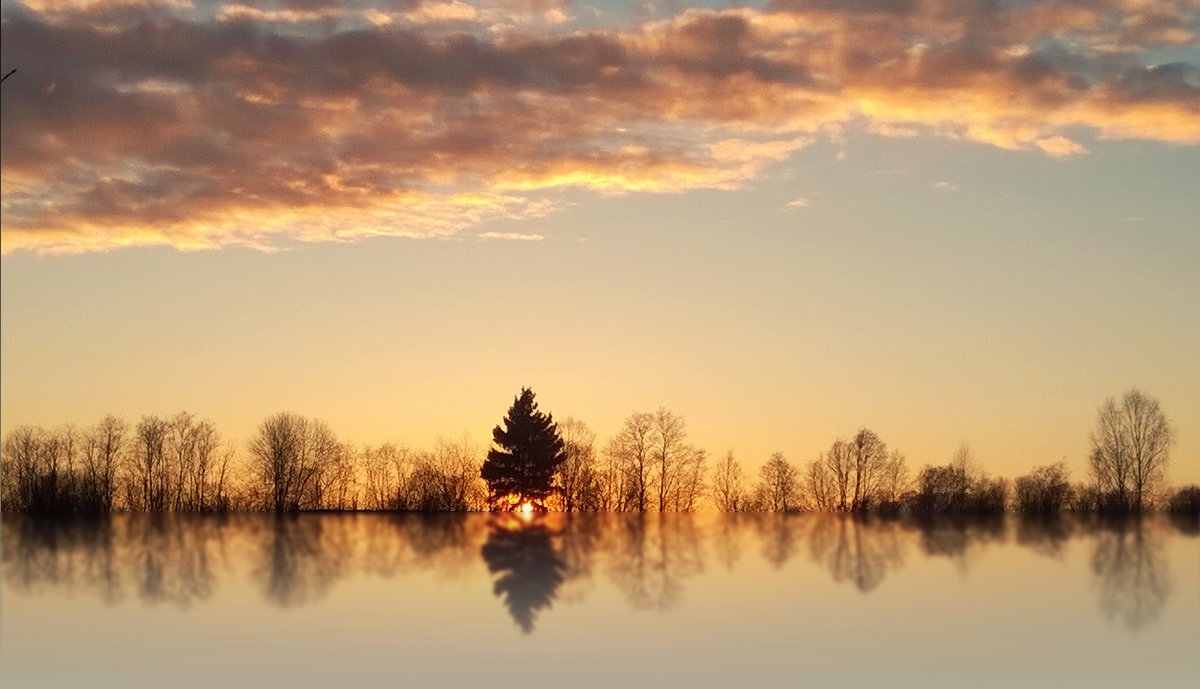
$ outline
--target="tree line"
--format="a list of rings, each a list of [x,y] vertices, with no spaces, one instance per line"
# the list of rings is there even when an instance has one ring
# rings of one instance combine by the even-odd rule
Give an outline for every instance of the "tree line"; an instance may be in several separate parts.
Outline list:
[[[664,407],[652,412],[633,412],[604,444],[585,422],[569,417],[559,424],[537,410],[532,391],[524,389],[493,434],[493,446],[487,453],[467,435],[457,439],[439,438],[430,449],[413,449],[400,444],[358,445],[338,437],[323,421],[284,411],[264,419],[244,447],[223,438],[212,422],[184,412],[169,417],[143,416],[135,425],[109,415],[90,428],[19,426],[4,437],[0,462],[0,503],[5,511],[94,514],[122,511],[167,512],[353,510],[392,511],[469,511],[514,508],[523,503],[554,511],[683,512],[709,508],[729,512],[967,513],[1093,511],[1133,512],[1162,507],[1188,513],[1200,513],[1200,486],[1167,491],[1164,477],[1175,432],[1154,398],[1134,390],[1100,407],[1085,479],[1073,482],[1064,462],[1040,466],[1012,481],[990,476],[976,465],[965,443],[947,463],[926,465],[913,475],[903,454],[866,427],[835,441],[820,455],[801,467],[775,452],[752,477],[732,451],[712,463],[707,452],[690,442],[684,417]]]

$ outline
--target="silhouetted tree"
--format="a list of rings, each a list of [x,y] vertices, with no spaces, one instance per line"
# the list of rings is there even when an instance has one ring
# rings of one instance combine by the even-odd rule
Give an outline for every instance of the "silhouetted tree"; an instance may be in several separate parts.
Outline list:
[[[863,427],[853,438],[850,444],[854,470],[854,488],[852,510],[859,511],[867,509],[875,499],[876,483],[888,460],[886,444],[872,431]]]
[[[563,440],[566,459],[559,465],[557,473],[557,483],[560,490],[562,509],[568,512],[599,510],[600,496],[599,478],[596,465],[595,434],[583,421],[569,417],[559,424],[559,431]]]
[[[563,442],[551,415],[539,412],[534,393],[528,388],[522,388],[500,425],[493,429],[494,446],[489,452],[481,470],[481,476],[488,485],[490,507],[494,509],[514,509],[526,501],[543,508],[546,501],[555,491],[553,481],[556,470],[567,458]]]
[[[931,512],[954,512],[965,511],[967,507],[967,500],[970,483],[963,468],[952,464],[944,466],[926,466],[918,476],[919,491],[917,501],[919,509]]]
[[[616,509],[644,512],[649,508],[652,462],[651,455],[653,442],[654,416],[648,413],[634,412],[625,421],[620,431],[609,443],[608,454],[620,474],[619,481],[614,481],[619,487],[621,492],[616,501]]]
[[[760,485],[764,503],[760,508],[769,511],[785,512],[800,508],[799,482],[795,468],[786,460],[782,454],[777,452],[773,454],[760,471]]]
[[[144,416],[136,428],[132,451],[131,467],[137,489],[137,508],[150,512],[164,511],[168,506],[168,497],[170,485],[170,474],[166,465],[166,443],[169,427],[166,421],[156,416]]]
[[[86,487],[85,511],[107,513],[113,510],[118,484],[118,474],[124,455],[128,426],[124,421],[110,414],[100,421],[87,435],[84,456],[84,483]]]
[[[805,488],[812,508],[817,511],[830,512],[838,510],[840,506],[834,475],[830,471],[826,462],[826,456],[822,455],[808,464],[804,476]]]
[[[854,468],[854,458],[851,443],[838,438],[831,446],[828,452],[822,457],[821,461],[828,477],[828,482],[832,488],[831,492],[837,510],[844,511],[852,508],[852,479]]]
[[[1139,511],[1146,507],[1147,492],[1161,477],[1169,461],[1169,452],[1174,440],[1174,430],[1159,405],[1158,400],[1134,389],[1123,396],[1119,405],[1112,397],[1100,408],[1096,431],[1091,436],[1090,470],[1098,485],[1105,508],[1123,511]]]
[[[1015,482],[1015,497],[1018,510],[1026,513],[1055,514],[1066,508],[1071,496],[1071,488],[1065,463],[1061,463],[1037,467],[1030,474],[1019,477]]]
[[[1200,516],[1200,486],[1195,485],[1191,485],[1180,489],[1171,497],[1168,503],[1168,510],[1173,513],[1179,515],[1183,515]]]
[[[657,508],[659,512],[672,511],[689,511],[694,509],[704,489],[703,478],[706,453],[686,443],[687,433],[684,418],[661,406],[654,415],[652,436],[651,461],[653,465],[653,478],[657,494]]]
[[[1003,512],[1006,508],[1008,485],[1004,479],[992,479],[981,473],[972,478],[968,476],[967,470],[962,462],[957,461],[951,464],[942,466],[926,466],[918,476],[919,492],[914,498],[914,506],[918,511],[958,513],[964,512],[983,513]]]
[[[307,508],[321,507],[322,477],[342,449],[335,436],[323,422],[284,412],[263,421],[250,445],[253,472],[266,492],[267,508],[279,513]]]
[[[894,511],[898,509],[911,488],[911,482],[904,454],[899,449],[894,449],[880,472],[878,483],[878,494],[879,506],[881,510]]]
[[[745,481],[742,468],[732,451],[728,451],[724,459],[715,465],[712,481],[712,499],[717,510],[724,512],[737,512],[745,509],[747,500]]]

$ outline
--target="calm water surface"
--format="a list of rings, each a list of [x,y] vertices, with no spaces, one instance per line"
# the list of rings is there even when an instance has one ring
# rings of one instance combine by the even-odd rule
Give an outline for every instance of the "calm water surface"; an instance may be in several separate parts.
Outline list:
[[[550,515],[525,519],[484,515],[357,515],[118,516],[99,522],[47,522],[6,514],[2,523],[3,603],[0,631],[0,687],[427,686],[553,687],[672,686],[1195,687],[1200,676],[1200,553],[1197,523],[1156,517],[1134,522],[1083,520],[859,521],[827,515]]]

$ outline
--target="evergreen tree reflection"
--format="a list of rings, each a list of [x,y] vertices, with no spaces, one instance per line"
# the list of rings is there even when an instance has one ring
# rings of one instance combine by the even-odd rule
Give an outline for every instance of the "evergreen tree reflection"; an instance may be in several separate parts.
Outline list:
[[[538,611],[550,606],[559,587],[565,579],[566,564],[557,551],[556,544],[562,533],[562,515],[534,513],[529,514],[497,513],[489,520],[489,535],[480,552],[490,571],[496,577],[493,589],[496,596],[501,597],[514,620],[525,634],[532,632]]]

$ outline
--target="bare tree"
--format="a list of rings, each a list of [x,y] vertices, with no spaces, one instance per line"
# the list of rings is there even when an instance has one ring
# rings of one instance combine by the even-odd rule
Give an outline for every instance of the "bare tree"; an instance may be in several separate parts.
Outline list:
[[[397,483],[392,456],[395,452],[395,447],[389,444],[374,449],[365,445],[359,454],[363,475],[364,506],[370,510],[384,510],[393,508],[397,487]]]
[[[878,485],[878,496],[880,501],[890,506],[897,506],[903,497],[911,488],[911,482],[905,456],[900,450],[894,449],[890,454],[880,473]]]
[[[250,443],[253,471],[266,492],[267,507],[277,512],[291,511],[323,505],[323,490],[328,479],[324,475],[342,449],[336,438],[324,423],[291,413],[283,412],[264,420]]]
[[[1110,397],[1100,409],[1096,431],[1091,436],[1090,468],[1107,505],[1122,510],[1140,511],[1144,508],[1148,492],[1162,477],[1169,460],[1169,452],[1175,438],[1174,430],[1159,405],[1158,400],[1134,389],[1124,395],[1119,403]]]
[[[723,512],[735,512],[744,510],[747,502],[745,480],[740,462],[736,459],[731,449],[720,462],[715,465],[712,481],[712,497],[716,509]]]
[[[455,511],[483,509],[487,499],[487,491],[480,476],[483,454],[478,444],[474,442],[468,434],[464,433],[458,441],[441,438],[436,439],[433,453],[435,465],[438,471],[444,509]]]
[[[3,457],[0,461],[0,475],[2,475],[3,494],[1,500],[6,511],[34,511],[38,503],[43,471],[40,462],[42,456],[41,449],[45,432],[42,428],[27,425],[15,428],[5,437],[3,447]]]
[[[856,434],[851,442],[851,448],[854,470],[854,492],[852,510],[859,511],[867,509],[875,498],[876,482],[887,461],[887,447],[874,432],[864,428]]]
[[[118,474],[125,449],[128,426],[124,421],[110,414],[104,418],[87,434],[84,455],[84,466],[85,482],[88,487],[88,501],[92,511],[107,513],[113,510],[117,486]]]
[[[629,510],[631,497],[634,492],[631,487],[628,474],[622,462],[622,458],[617,455],[613,454],[613,446],[611,442],[608,450],[602,453],[597,469],[596,476],[597,481],[596,492],[597,510],[605,512],[617,512]]]
[[[598,481],[596,465],[595,434],[584,421],[569,417],[558,424],[558,431],[563,441],[566,458],[557,468],[557,481],[561,497],[563,510],[569,512],[598,509]]]
[[[822,459],[832,481],[832,492],[836,500],[836,510],[845,511],[853,506],[852,479],[854,472],[854,451],[851,443],[844,440],[839,439],[834,441],[829,450]]]
[[[165,446],[168,432],[168,422],[156,416],[143,416],[136,428],[132,451],[132,459],[130,466],[135,485],[137,505],[130,506],[153,512],[164,511],[168,506],[169,474],[166,464]]]
[[[798,477],[795,469],[785,458],[782,454],[777,452],[773,454],[760,471],[760,484],[764,501],[762,508],[771,511],[790,511],[799,507]]]
[[[685,444],[686,436],[685,422],[683,418],[660,406],[654,417],[652,459],[655,469],[658,497],[657,507],[659,512],[668,511],[669,497],[674,494],[680,468],[689,449]]]
[[[170,509],[177,511],[184,509],[186,497],[190,497],[187,484],[194,473],[196,433],[194,417],[186,411],[182,411],[167,421],[164,457],[165,470],[169,479],[170,489],[167,501]],[[194,505],[186,506],[194,510]]]
[[[611,439],[607,451],[622,475],[620,484],[625,494],[620,497],[620,508],[641,512],[647,511],[649,504],[653,464],[652,454],[654,442],[655,415],[647,413],[635,412],[627,417],[619,433]]]
[[[826,455],[822,455],[808,464],[804,479],[807,494],[813,509],[824,512],[830,512],[838,510],[841,503],[839,498],[844,499],[845,493],[838,495],[835,477],[829,466]]]
[[[1071,499],[1071,488],[1065,461],[1056,464],[1037,467],[1030,474],[1017,478],[1015,482],[1015,492],[1017,508],[1023,513],[1056,514],[1064,509]]]

